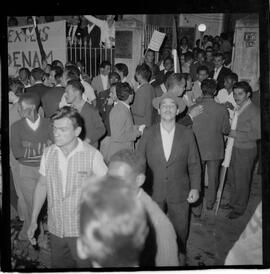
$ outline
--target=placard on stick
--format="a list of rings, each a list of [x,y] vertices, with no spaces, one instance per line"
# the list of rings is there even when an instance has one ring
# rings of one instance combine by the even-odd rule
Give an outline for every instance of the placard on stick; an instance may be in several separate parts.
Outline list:
[[[160,48],[162,44],[166,34],[158,31],[156,30],[154,30],[154,31],[151,38],[150,42],[148,46],[148,49],[150,49],[154,51],[159,51]]]

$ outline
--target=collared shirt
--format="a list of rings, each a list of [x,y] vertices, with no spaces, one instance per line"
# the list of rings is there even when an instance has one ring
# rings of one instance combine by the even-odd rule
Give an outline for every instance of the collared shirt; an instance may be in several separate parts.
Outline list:
[[[160,127],[162,143],[165,157],[168,162],[170,156],[173,142],[175,130],[175,125],[174,128],[169,132],[163,128],[162,124],[160,122]]]
[[[32,130],[36,131],[39,126],[40,122],[40,116],[39,114],[37,120],[33,123],[32,121],[27,118],[26,117],[26,121],[29,126]]]
[[[120,101],[120,102],[130,110],[130,105],[126,104],[124,101]]]
[[[62,178],[62,188],[64,196],[65,196],[66,184],[67,182],[68,164],[71,158],[78,152],[84,151],[83,143],[80,138],[77,138],[78,142],[78,143],[75,149],[66,157],[60,148],[56,146],[56,149],[58,154],[58,158],[59,168],[61,172]],[[106,174],[107,172],[107,168],[103,161],[103,157],[99,151],[96,151],[93,161],[93,170],[94,174],[98,176],[102,176]],[[40,167],[39,171],[41,175],[46,176],[45,167],[45,163],[46,159],[44,158],[44,154],[43,154],[40,165]]]
[[[105,91],[108,87],[108,76],[107,75],[105,76],[101,74],[100,74],[102,82],[103,88]]]
[[[217,70],[215,67],[214,72],[214,74],[213,79],[216,80],[217,80],[219,73],[222,68],[222,66],[220,66]]]

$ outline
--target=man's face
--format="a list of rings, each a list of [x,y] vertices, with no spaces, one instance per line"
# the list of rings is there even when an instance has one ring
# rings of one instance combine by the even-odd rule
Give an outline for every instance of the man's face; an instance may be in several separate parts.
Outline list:
[[[71,85],[68,85],[65,89],[65,97],[68,104],[72,104],[76,99],[77,97],[77,93]]]
[[[115,83],[119,82],[118,78],[114,76],[113,76],[109,79],[110,85],[111,85]]]
[[[200,53],[199,52],[197,57],[199,62],[202,63],[205,61],[205,57],[204,54]]]
[[[64,71],[62,79],[61,84],[63,87],[66,87],[67,83],[69,79],[68,80],[67,73],[69,72],[65,71]]]
[[[207,71],[203,70],[200,70],[198,74],[198,80],[201,82],[206,79],[208,78],[208,74]]]
[[[35,107],[32,105],[27,104],[25,101],[21,101],[23,102],[20,102],[18,111],[21,117],[31,119],[33,115],[33,112]]]
[[[52,70],[48,73],[50,74],[49,78],[49,82],[52,84],[56,84],[55,79],[55,70]]]
[[[152,63],[154,61],[154,57],[155,57],[153,52],[152,51],[148,51],[145,58],[148,63]]]
[[[109,75],[110,71],[111,71],[111,67],[108,65],[107,65],[103,68],[101,68],[101,73],[104,75]]]
[[[207,52],[206,50],[206,54],[207,60],[212,60],[213,58],[213,51],[212,50],[208,50]]]
[[[176,104],[173,99],[169,98],[164,98],[160,104],[160,107],[158,111],[161,117],[161,120],[168,121],[174,120],[177,114],[178,114],[178,110]]]
[[[19,73],[19,79],[24,82],[25,81],[27,80],[27,74],[25,70],[21,70]]]
[[[214,64],[216,69],[217,67],[217,69],[221,67],[223,65],[224,61],[222,57],[220,56],[218,56],[214,58]]]
[[[177,97],[181,97],[183,94],[185,90],[186,84],[186,80],[183,78],[180,82],[179,81],[172,90],[172,91]]]
[[[237,88],[233,90],[233,96],[235,101],[237,105],[241,106],[249,99],[250,95],[249,91],[247,94],[243,89],[241,89]]]
[[[165,70],[168,71],[172,70],[173,66],[173,62],[172,64],[171,60],[167,59],[164,63]]]
[[[65,117],[66,118],[63,118],[56,120],[53,121],[53,128],[54,142],[58,147],[62,147],[68,145],[78,136],[80,132],[80,128],[79,127],[75,129],[70,119]]]
[[[114,100],[112,101],[117,101],[116,88],[117,87],[114,86],[110,87],[110,97]]]
[[[232,79],[226,78],[224,81],[224,86],[226,90],[231,90],[234,83]]]

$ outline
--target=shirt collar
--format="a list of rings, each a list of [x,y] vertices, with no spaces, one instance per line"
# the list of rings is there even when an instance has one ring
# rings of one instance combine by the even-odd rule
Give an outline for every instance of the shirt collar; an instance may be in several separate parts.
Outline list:
[[[40,123],[40,116],[38,113],[38,117],[36,121],[34,122],[33,123],[30,119],[26,118],[26,121],[30,127],[34,130],[36,130],[38,127]]]
[[[71,158],[75,153],[79,152],[84,151],[83,142],[80,138],[77,137],[78,143],[76,147],[72,150],[66,158]],[[55,145],[56,150],[59,152],[63,154],[62,150],[60,149],[61,148]]]
[[[126,104],[124,101],[120,101],[121,103],[125,105],[128,109],[130,109],[130,105]]]
[[[175,124],[173,128],[169,133],[162,125],[162,123],[160,123],[160,128],[162,133],[171,134],[169,135],[174,134],[175,130]]]

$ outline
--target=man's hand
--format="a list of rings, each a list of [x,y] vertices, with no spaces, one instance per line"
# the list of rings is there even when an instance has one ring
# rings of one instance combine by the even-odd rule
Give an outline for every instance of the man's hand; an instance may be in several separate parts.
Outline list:
[[[30,225],[30,227],[28,229],[27,234],[28,238],[32,245],[35,245],[36,243],[36,239],[34,238],[35,232],[37,228],[37,224],[36,222],[32,222]]]
[[[189,193],[189,195],[187,199],[188,202],[191,203],[195,203],[199,198],[199,191],[196,189],[191,189]]]
[[[107,105],[113,105],[114,101],[110,96],[107,100]]]
[[[201,105],[199,105],[195,107],[190,110],[189,115],[190,116],[192,120],[197,116],[201,114],[204,110],[203,106]]]
[[[226,108],[233,110],[234,110],[234,105],[233,107],[232,103],[228,102],[224,102],[226,103],[224,104]]]

